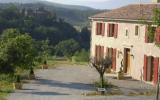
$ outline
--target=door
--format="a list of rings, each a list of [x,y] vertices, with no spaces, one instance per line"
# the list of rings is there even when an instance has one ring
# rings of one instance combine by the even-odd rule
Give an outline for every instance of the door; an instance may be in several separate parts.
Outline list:
[[[132,73],[131,72],[131,68],[130,63],[131,63],[130,54],[130,49],[126,48],[124,50],[124,72],[128,74]]]

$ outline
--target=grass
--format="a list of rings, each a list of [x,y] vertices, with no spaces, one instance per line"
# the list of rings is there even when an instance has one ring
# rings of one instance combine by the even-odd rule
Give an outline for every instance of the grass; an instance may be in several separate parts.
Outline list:
[[[13,90],[14,92],[13,87],[11,82],[4,81],[0,81],[0,100],[5,100],[5,98],[8,94],[13,92]]]

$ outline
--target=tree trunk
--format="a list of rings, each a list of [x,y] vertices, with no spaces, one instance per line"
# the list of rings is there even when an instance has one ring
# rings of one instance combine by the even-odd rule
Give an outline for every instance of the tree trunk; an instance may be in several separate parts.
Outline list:
[[[103,75],[100,75],[100,80],[101,78],[100,82],[101,80],[101,88],[104,88],[104,79]]]
[[[100,75],[101,83],[101,88],[104,88],[104,79],[103,74]],[[101,94],[104,95],[104,91],[102,91]]]

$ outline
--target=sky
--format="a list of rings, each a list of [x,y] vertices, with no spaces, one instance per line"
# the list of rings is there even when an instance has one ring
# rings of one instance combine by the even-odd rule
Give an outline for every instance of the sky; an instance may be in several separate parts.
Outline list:
[[[141,3],[148,3],[152,1],[150,0],[47,0],[45,1],[49,1],[63,4],[75,5],[79,5],[88,6],[93,8],[102,9],[111,9],[120,7],[128,4],[139,3],[141,2],[140,1],[142,2]]]

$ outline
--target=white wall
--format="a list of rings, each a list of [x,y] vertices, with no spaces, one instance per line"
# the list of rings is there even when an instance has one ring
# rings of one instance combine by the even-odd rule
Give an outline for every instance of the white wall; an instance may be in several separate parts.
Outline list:
[[[138,79],[140,80],[141,75],[141,71],[143,71],[144,60],[144,56],[145,54],[149,56],[160,57],[160,49],[157,47],[152,43],[145,43],[145,28],[146,26],[141,24],[129,23],[119,22],[115,24],[118,24],[118,34],[117,38],[111,37],[107,37],[107,26],[106,26],[105,27],[105,36],[96,35],[96,23],[99,21],[92,21],[91,46],[91,57],[94,57],[95,55],[95,45],[100,45],[105,47],[105,51],[104,55],[106,52],[106,47],[117,48],[118,51],[122,51],[123,53],[125,47],[126,48],[130,48],[131,52],[134,56],[135,57],[131,57],[131,76],[136,79]],[[116,67],[116,71],[119,71],[119,69],[121,66],[121,61],[123,57],[123,54],[119,55],[119,58],[118,56],[118,52],[117,53],[117,58]],[[140,27],[139,34],[137,37],[135,34],[135,26],[137,25]],[[129,32],[128,36],[125,36],[126,30],[127,28]],[[107,23],[116,23],[114,22],[105,22],[104,21],[105,25],[109,24]],[[99,22],[101,22],[100,20]],[[133,44],[133,48],[132,46]]]

